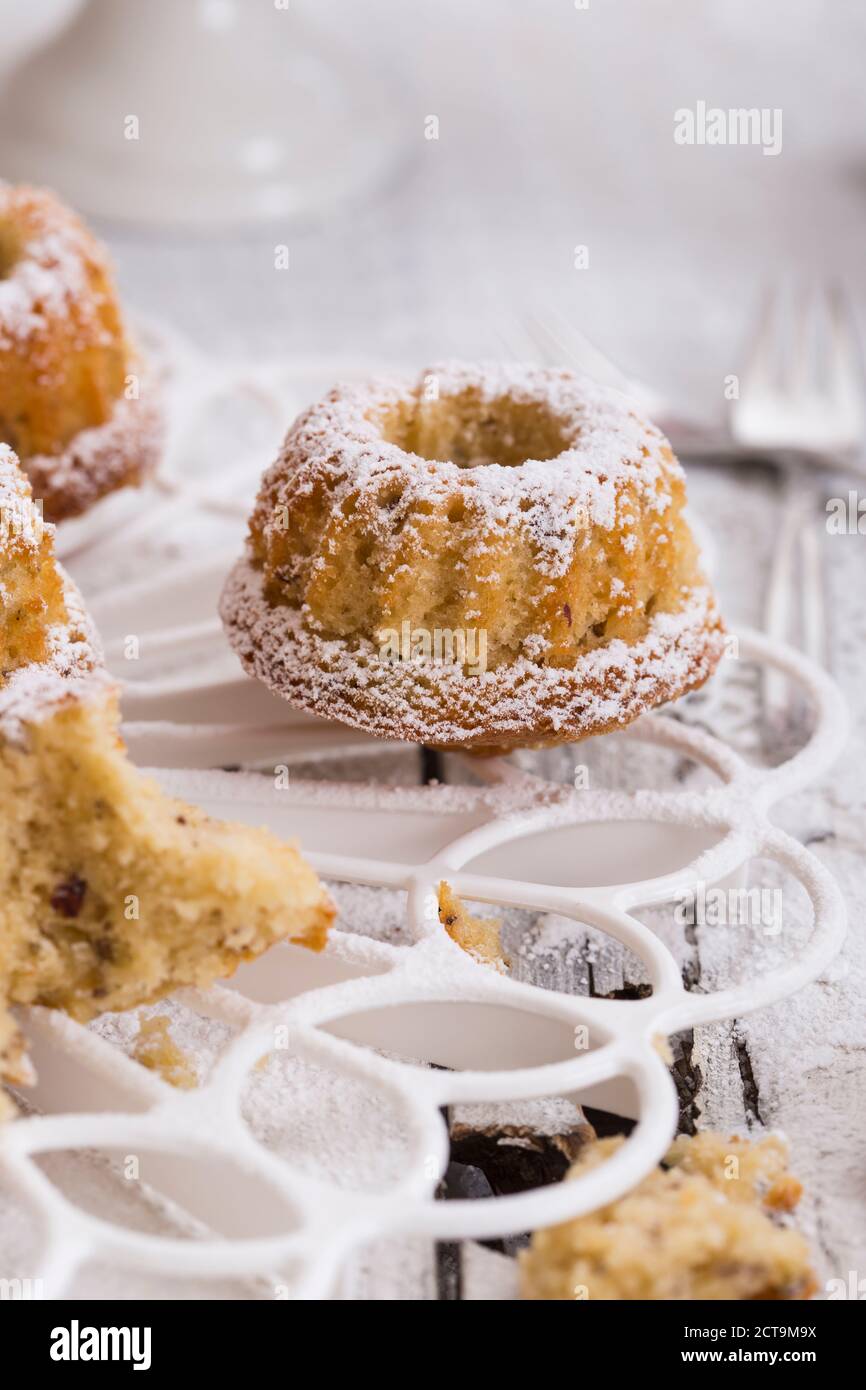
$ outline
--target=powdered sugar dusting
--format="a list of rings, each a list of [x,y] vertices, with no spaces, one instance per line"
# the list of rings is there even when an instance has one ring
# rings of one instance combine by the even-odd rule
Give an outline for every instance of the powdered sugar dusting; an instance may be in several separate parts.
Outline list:
[[[113,684],[103,666],[98,636],[74,584],[58,565],[64,581],[64,597],[68,615],[68,624],[49,627],[47,634],[48,656],[45,662],[28,664],[12,672],[0,689],[0,737],[19,744],[26,739],[26,726],[50,717],[61,704],[71,699],[91,698],[109,690]]]
[[[89,289],[88,262],[104,261],[104,253],[79,221],[62,206],[52,195],[0,182],[0,230],[9,248],[10,265],[6,274],[0,277],[0,349],[22,344],[44,331],[51,317],[68,313],[73,303],[82,326],[94,329],[98,321],[96,312],[88,313],[91,296]]]
[[[701,683],[710,674],[722,652],[723,638],[712,594],[704,587],[689,590],[678,613],[656,613],[644,638],[631,644],[616,640],[582,654],[571,668],[544,667],[525,658],[469,677],[459,663],[430,660],[386,661],[370,641],[359,639],[354,645],[321,637],[307,628],[299,610],[270,606],[263,592],[262,574],[249,559],[241,559],[228,579],[221,602],[221,613],[230,638],[246,670],[302,708],[387,736],[456,747],[513,740],[574,739],[629,722],[645,709]]]
[[[453,746],[569,741],[626,723],[647,708],[704,682],[721,654],[720,621],[705,583],[684,564],[680,587],[665,597],[631,641],[608,632],[606,641],[573,644],[567,662],[548,659],[550,608],[572,625],[570,604],[555,605],[559,582],[586,562],[605,564],[611,539],[628,550],[651,518],[676,514],[683,475],[662,433],[638,415],[624,396],[566,370],[511,364],[445,362],[412,379],[387,378],[337,387],[296,421],[275,464],[265,476],[252,520],[249,559],[236,569],[220,605],[227,631],[247,670],[302,707],[384,735]],[[527,629],[509,635],[508,656],[469,676],[462,660],[396,659],[383,651],[374,621],[338,637],[328,630],[309,593],[317,578],[330,583],[330,559],[345,534],[347,546],[371,551],[371,569],[385,576],[385,588],[422,560],[436,571],[439,541],[424,536],[429,517],[460,528],[447,562],[461,577],[464,621],[479,618],[480,574],[506,610],[519,603],[496,570],[517,536],[523,538],[522,572],[543,577]],[[609,594],[618,616],[633,611],[623,582]],[[285,536],[293,512],[313,518],[312,528],[299,527],[294,547]],[[361,518],[353,535],[351,517]]]
[[[0,539],[14,538],[17,544],[36,554],[46,533],[53,537],[54,527],[43,521],[41,510],[31,495],[31,491],[19,469],[17,457],[9,446],[0,441]]]
[[[78,515],[106,494],[127,483],[138,483],[155,469],[161,454],[164,435],[164,420],[155,394],[149,390],[137,399],[118,398],[110,417],[104,424],[80,431],[63,452],[57,455],[38,455],[22,460],[22,466],[30,479],[35,496],[45,500],[47,510],[58,520]]]
[[[20,365],[46,398],[66,381],[70,360],[95,348],[121,348],[126,359],[129,352],[105,287],[109,269],[107,254],[81,221],[50,192],[0,183],[0,378],[8,362],[11,373],[13,399],[3,402],[5,416],[15,421],[14,391]],[[163,423],[155,383],[143,377],[140,365],[131,362],[127,370],[139,379],[135,399],[117,398],[109,417],[97,426],[80,430],[59,454],[23,456],[20,463],[33,482],[35,495],[44,502],[46,513],[57,520],[80,514],[102,496],[123,484],[138,482],[155,468],[162,445]],[[58,327],[62,327],[62,352],[55,351],[54,342]],[[89,389],[85,378],[84,400]]]
[[[326,484],[333,515],[354,498],[382,512],[380,532],[384,559],[402,514],[418,504],[441,505],[459,491],[473,520],[477,554],[502,530],[521,529],[533,539],[537,570],[556,578],[564,573],[572,559],[574,531],[593,526],[628,531],[636,488],[644,506],[662,512],[671,503],[667,483],[683,475],[661,431],[639,417],[625,396],[569,371],[514,364],[445,362],[426,369],[417,381],[391,377],[339,385],[295,422],[278,459],[264,478],[256,515],[266,541],[280,532],[279,507]],[[426,459],[382,438],[382,420],[401,405],[407,412],[423,407],[424,393],[432,382],[439,399],[469,393],[484,408],[506,399],[514,405],[544,405],[556,420],[566,446],[555,458],[529,459],[513,467],[485,461],[483,466],[463,467],[452,461]],[[380,507],[379,496],[385,483],[401,493],[398,503]]]

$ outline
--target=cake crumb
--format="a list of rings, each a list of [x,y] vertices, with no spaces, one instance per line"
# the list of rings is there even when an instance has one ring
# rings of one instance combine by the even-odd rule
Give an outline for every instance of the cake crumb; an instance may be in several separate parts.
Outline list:
[[[617,1200],[589,1214],[535,1233],[529,1249],[520,1255],[522,1297],[533,1300],[802,1300],[811,1297],[817,1287],[807,1245],[801,1233],[782,1224],[778,1213],[791,1211],[799,1199],[802,1187],[787,1171],[787,1147],[778,1136],[771,1135],[756,1143],[709,1132],[676,1138],[664,1161],[635,1188]],[[625,1141],[620,1137],[598,1141],[583,1151],[564,1180],[574,1179],[609,1160]]]
[[[501,943],[501,921],[497,918],[477,918],[468,913],[462,901],[448,882],[443,880],[438,887],[438,908],[440,921],[453,941],[475,960],[504,974],[510,963],[503,953]]]
[[[658,1033],[653,1035],[651,1042],[653,1049],[661,1059],[668,1066],[672,1066],[674,1059],[673,1053],[668,1040],[663,1034]]]
[[[148,1070],[157,1072],[168,1084],[180,1089],[194,1089],[198,1084],[197,1072],[191,1059],[177,1044],[171,1036],[168,1017],[162,1013],[140,1020],[139,1031],[133,1046],[132,1057]]]

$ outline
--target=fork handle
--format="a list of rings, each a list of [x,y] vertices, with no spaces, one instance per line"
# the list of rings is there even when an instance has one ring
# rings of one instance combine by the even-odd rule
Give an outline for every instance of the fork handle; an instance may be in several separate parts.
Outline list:
[[[810,476],[792,464],[786,474],[781,525],[771,564],[765,609],[765,631],[775,640],[798,643],[810,658],[822,666],[826,664],[826,631],[824,619],[823,586],[818,538],[814,529],[816,490]],[[789,708],[789,685],[780,673],[771,668],[766,671],[764,682],[764,711],[766,724],[776,733]],[[799,623],[795,623],[794,608],[795,595],[799,601]]]

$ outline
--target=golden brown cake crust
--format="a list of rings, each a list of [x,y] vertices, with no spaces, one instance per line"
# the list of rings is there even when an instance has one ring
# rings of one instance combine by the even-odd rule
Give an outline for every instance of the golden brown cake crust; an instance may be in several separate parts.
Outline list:
[[[317,950],[323,948],[335,908],[294,844],[281,842],[267,830],[213,820],[195,807],[169,797],[128,761],[120,736],[117,690],[103,669],[95,637],[75,589],[53,560],[53,526],[42,524],[13,453],[0,444],[0,538],[0,1079],[24,1079],[22,1044],[7,1006],[37,1004],[62,1009],[82,1022],[108,1009],[122,1009],[154,1001],[182,985],[206,986],[278,941],[290,939]]]
[[[791,1210],[799,1198],[801,1185],[787,1172],[787,1148],[782,1140],[772,1135],[756,1143],[709,1132],[677,1139],[665,1159],[666,1167],[654,1170],[633,1190],[607,1206],[575,1220],[537,1232],[519,1261],[523,1297],[536,1300],[798,1300],[810,1297],[816,1286],[805,1240],[797,1231],[778,1225],[777,1212]],[[616,1138],[588,1145],[566,1178],[575,1178],[608,1160],[624,1140]]]
[[[387,736],[475,750],[577,740],[628,723],[645,709],[702,684],[722,654],[722,626],[682,513],[685,494],[683,475],[662,434],[639,418],[624,398],[562,370],[450,363],[431,368],[415,382],[384,380],[337,388],[294,423],[278,461],[265,476],[251,521],[248,551],[229,578],[220,608],[228,634],[246,669],[302,708]]]
[[[49,191],[0,183],[0,439],[16,450],[50,521],[79,514],[103,496],[121,486],[138,482],[155,467],[161,446],[162,426],[155,384],[146,377],[127,340],[104,251],[81,221]]]

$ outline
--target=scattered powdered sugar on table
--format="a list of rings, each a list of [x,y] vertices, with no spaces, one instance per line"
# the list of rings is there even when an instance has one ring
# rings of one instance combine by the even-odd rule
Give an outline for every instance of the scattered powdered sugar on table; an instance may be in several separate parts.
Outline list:
[[[242,1096],[242,1115],[258,1140],[298,1170],[356,1191],[384,1191],[401,1176],[408,1154],[406,1131],[399,1108],[388,1093],[373,1084],[347,1077],[276,1048],[251,1069]],[[155,1014],[167,1017],[171,1039],[197,1071],[199,1084],[204,1084],[235,1033],[226,1023],[201,1016],[180,998],[163,1001],[155,1008],[102,1016],[92,1027],[129,1056],[135,1056],[140,1020]]]
[[[526,1100],[497,1105],[478,1103],[456,1105],[453,1110],[453,1122],[479,1130],[491,1130],[504,1126],[525,1127],[532,1130],[534,1134],[548,1136],[567,1134],[585,1123],[582,1111],[566,1098],[553,1097],[540,1100]]]
[[[257,1139],[301,1172],[326,1178],[337,1186],[357,1191],[384,1192],[402,1177],[410,1152],[401,1110],[389,1095],[376,1085],[349,1078],[275,1050],[260,1070],[253,1071],[241,1110]]]

